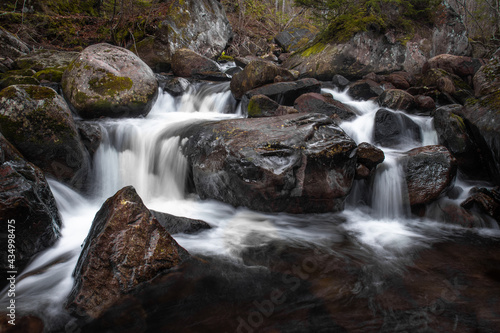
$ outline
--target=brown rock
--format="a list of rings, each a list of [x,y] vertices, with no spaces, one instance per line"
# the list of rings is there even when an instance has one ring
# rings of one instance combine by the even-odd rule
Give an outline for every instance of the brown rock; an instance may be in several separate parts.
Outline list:
[[[191,50],[186,48],[183,48],[176,51],[172,58],[172,70],[175,75],[180,77],[184,77],[188,78],[203,75],[209,72],[220,72],[219,67],[216,62]]]

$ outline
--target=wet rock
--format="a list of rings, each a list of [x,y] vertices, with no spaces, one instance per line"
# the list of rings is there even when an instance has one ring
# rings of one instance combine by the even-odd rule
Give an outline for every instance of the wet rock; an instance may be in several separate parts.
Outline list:
[[[419,96],[415,96],[415,100],[416,106],[417,111],[421,113],[426,113],[432,111],[436,108],[436,104],[433,98],[429,96],[417,95]]]
[[[333,76],[332,80],[332,84],[336,87],[341,90],[343,90],[350,85],[351,82],[346,78],[341,75],[337,74]]]
[[[300,23],[298,24],[293,24],[281,32],[276,35],[274,39],[279,46],[286,52],[294,52],[305,46],[319,33],[319,29],[311,24],[306,24]]]
[[[174,0],[165,5],[165,19],[159,24],[159,28],[152,37],[148,38],[137,44],[137,51],[140,56],[150,67],[155,69],[157,72],[169,69],[175,51],[182,48],[187,48],[210,59],[214,59],[219,56],[226,47],[229,41],[233,36],[232,29],[222,5],[219,1],[213,0]]]
[[[495,188],[491,189],[483,188],[476,188],[471,189],[469,197],[465,201],[461,203],[461,207],[462,207],[468,210],[473,210],[475,209],[481,212],[485,213],[500,223],[500,187]]]
[[[204,230],[211,229],[211,226],[207,222],[200,220],[183,217],[176,216],[166,213],[150,210],[153,215],[169,234],[185,233],[186,234],[194,234],[200,232]]]
[[[397,73],[392,73],[388,75],[386,75],[384,79],[389,82],[397,89],[405,90],[409,88],[410,87],[410,83],[407,79],[411,74],[407,73],[405,74],[402,72],[395,72]]]
[[[473,81],[474,91],[475,97],[479,97],[487,95],[494,93],[500,89],[500,49],[498,49],[488,61],[488,62],[479,69],[474,76]]]
[[[97,213],[85,242],[73,274],[75,279],[73,287],[67,301],[67,307],[71,313],[79,317],[88,318],[97,318],[122,297],[147,284],[158,275],[180,264],[190,257],[187,251],[181,247],[177,243],[161,225],[151,212],[147,209],[133,187],[129,186],[122,189],[106,201]]]
[[[2,313],[0,320],[0,329],[2,333],[22,333],[26,332],[35,333],[44,333],[44,324],[43,320],[38,317],[31,315],[20,316],[16,316],[14,321],[15,326],[8,322],[11,320],[6,313]]]
[[[180,96],[187,92],[190,85],[190,81],[184,78],[180,77],[165,77],[162,89],[168,93],[175,97]]]
[[[2,219],[2,229],[0,233],[1,243],[5,245],[5,250],[1,252],[0,261],[0,270],[2,274],[1,289],[7,282],[5,276],[6,272],[14,269],[8,269],[9,265],[8,256],[10,254],[7,250],[10,229],[15,231],[15,266],[19,272],[24,268],[34,255],[53,245],[60,235],[61,220],[58,213],[55,200],[42,171],[34,165],[26,161],[18,151],[0,133],[0,215]]]
[[[248,103],[248,110],[247,108],[249,118],[266,117],[277,116],[287,114],[287,113],[283,106],[268,97],[264,95],[256,95],[251,97]]]
[[[416,105],[414,97],[410,94],[403,90],[397,89],[390,89],[384,91],[377,99],[378,104],[382,107],[386,107],[394,110],[398,110],[409,111],[414,109]]]
[[[318,114],[295,114],[276,117],[229,120],[199,125],[184,135],[190,139],[184,148],[185,153],[189,158],[195,190],[203,199],[215,199],[237,206],[244,206],[258,211],[277,212],[283,211],[295,213],[338,211],[343,208],[343,200],[350,190],[354,178],[356,159],[355,152],[356,144],[326,116]]]
[[[293,106],[298,96],[308,93],[321,93],[321,83],[314,79],[302,79],[291,82],[281,82],[269,84],[251,90],[245,93],[242,99],[241,104],[243,109],[248,109],[249,100],[254,96],[259,95],[264,95],[268,97],[281,105],[288,106]]]
[[[474,58],[449,54],[440,54],[428,60],[424,65],[422,71],[424,75],[428,70],[435,68],[442,69],[448,73],[456,75],[469,84],[472,84],[472,79],[476,73],[485,62],[483,59]]]
[[[280,76],[285,81],[290,81],[295,79],[293,73],[285,69],[279,67],[269,62],[261,60],[255,60],[250,63],[240,72],[234,75],[230,85],[233,96],[237,99],[241,99],[246,92],[255,88],[271,83],[275,82],[275,77]]]
[[[308,113],[319,113],[324,114],[332,118],[336,116],[343,120],[349,120],[357,116],[356,115],[355,110],[350,107],[346,105],[341,102],[335,100],[329,95],[324,95],[316,93],[307,93],[302,95],[295,100],[294,105],[295,109],[299,112]]]
[[[31,162],[38,166],[46,173],[79,189],[83,187],[90,168],[88,155],[81,141],[70,110],[63,98],[50,88],[30,85],[20,85],[6,88],[0,92],[0,130],[11,143]]]
[[[358,145],[357,156],[357,162],[366,165],[370,169],[374,169],[379,164],[383,162],[385,158],[384,152],[380,149],[368,143],[364,142]]]
[[[479,228],[485,226],[481,218],[471,213],[465,209],[461,207],[455,203],[450,201],[446,201],[435,204],[426,215],[436,220],[444,223],[456,225],[467,228]]]
[[[438,135],[439,144],[444,145],[452,154],[456,159],[459,168],[467,174],[476,178],[484,178],[485,171],[478,151],[478,147],[470,136],[463,118],[456,114],[464,107],[456,104],[440,107],[433,112],[434,126]]]
[[[445,147],[436,145],[437,146],[425,146],[408,151],[404,160],[405,164],[404,170],[406,175],[406,180],[409,196],[410,205],[413,206],[427,204],[437,199],[453,186],[456,174],[457,168],[455,159]]]
[[[189,77],[199,78],[200,76],[204,76],[213,72],[220,72],[220,68],[216,62],[193,51],[189,49],[184,48],[176,51],[172,58],[172,70],[175,75],[180,77],[191,78]]]
[[[144,116],[148,114],[158,93],[158,83],[151,69],[134,54],[123,48],[103,43],[93,45],[86,48],[81,53],[70,65],[65,71],[62,80],[62,87],[65,98],[80,116],[87,119],[105,117],[133,117]]]
[[[455,74],[451,74],[439,68],[431,68],[422,75],[421,82],[423,86],[432,87],[437,87],[439,91],[447,97],[449,101],[447,104],[465,104],[469,98],[473,97],[473,93],[472,90],[468,84]]]
[[[374,131],[374,139],[377,144],[388,147],[395,147],[409,143],[417,142],[421,142],[421,131],[419,126],[410,118],[404,114],[399,112],[394,112],[383,109],[377,111],[375,118]]]
[[[77,121],[76,126],[82,142],[87,150],[92,157],[99,147],[101,143],[102,139],[102,133],[101,128],[98,124],[85,121]]]
[[[383,92],[383,88],[376,82],[370,79],[362,79],[364,80],[357,81],[353,83],[349,86],[348,94],[353,98],[357,100],[368,100],[368,99],[380,96]]]

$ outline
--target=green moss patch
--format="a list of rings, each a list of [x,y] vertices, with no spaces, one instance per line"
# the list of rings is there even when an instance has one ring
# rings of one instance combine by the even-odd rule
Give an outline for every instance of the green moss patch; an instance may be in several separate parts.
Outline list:
[[[89,85],[90,89],[100,95],[113,96],[117,94],[118,92],[131,89],[133,85],[133,83],[131,79],[127,77],[122,77],[116,76],[111,73],[107,73],[99,78],[93,78],[89,81]]]

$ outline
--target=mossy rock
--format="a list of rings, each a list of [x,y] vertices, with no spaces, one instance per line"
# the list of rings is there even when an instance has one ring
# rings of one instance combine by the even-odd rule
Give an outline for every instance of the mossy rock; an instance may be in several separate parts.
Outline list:
[[[39,85],[40,83],[36,78],[28,76],[6,75],[3,76],[5,77],[0,80],[0,90],[10,86],[17,85],[25,84],[34,85]]]
[[[74,58],[78,56],[79,52],[72,52],[52,50],[46,50],[42,49],[31,53],[28,55],[20,57],[16,59],[15,64],[18,68],[23,69],[31,69],[37,71],[37,72],[48,68],[58,68],[63,70],[72,62]]]
[[[85,49],[68,67],[62,77],[62,87],[64,95],[76,112],[81,116],[88,119],[103,117],[133,117],[144,116],[148,114],[158,93],[158,82],[152,70],[138,57],[133,53],[123,48],[106,44],[96,44]]]
[[[0,93],[0,132],[31,162],[38,166],[46,173],[77,188],[81,188],[85,180],[89,165],[88,156],[78,134],[71,112],[64,99],[51,88],[32,85],[16,85],[3,89]]]
[[[37,80],[42,81],[57,82],[61,82],[63,73],[65,71],[57,68],[49,68],[40,71],[35,74],[34,76]]]

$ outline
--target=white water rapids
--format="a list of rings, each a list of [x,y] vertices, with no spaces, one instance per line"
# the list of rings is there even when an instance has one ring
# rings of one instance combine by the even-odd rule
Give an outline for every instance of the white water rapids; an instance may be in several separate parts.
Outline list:
[[[176,215],[205,220],[213,228],[194,235],[177,234],[173,237],[191,253],[222,255],[238,262],[241,250],[248,246],[263,244],[275,239],[296,243],[327,244],[349,236],[358,245],[361,252],[371,255],[374,261],[393,263],[404,259],[408,250],[427,246],[437,239],[459,228],[428,219],[417,219],[410,216],[402,168],[398,160],[402,153],[415,146],[408,146],[401,150],[384,149],[386,159],[378,168],[369,199],[363,199],[367,190],[359,184],[355,184],[344,211],[336,214],[312,214],[308,215],[266,214],[243,208],[237,208],[215,201],[202,201],[194,195],[186,197],[184,188],[187,171],[187,162],[180,149],[180,139],[172,133],[188,124],[201,120],[218,120],[240,117],[227,83],[192,87],[188,93],[175,98],[161,91],[154,107],[146,118],[97,121],[103,130],[103,141],[93,160],[92,196],[86,197],[51,179],[50,185],[56,199],[63,222],[62,237],[53,247],[38,255],[17,279],[16,302],[19,313],[34,313],[48,321],[58,321],[66,298],[73,284],[72,273],[95,214],[106,199],[125,186],[133,185],[148,208]],[[354,107],[360,115],[354,120],[342,123],[341,127],[358,143],[364,142],[373,143],[373,122],[378,106],[372,102],[355,102],[345,92],[323,89],[338,100]],[[410,116],[422,129],[423,145],[438,144],[431,117]],[[457,180],[465,190],[457,202],[464,200],[471,185]],[[490,234],[499,236],[490,229],[499,227],[486,220]],[[3,307],[7,300],[3,291],[0,302]]]

